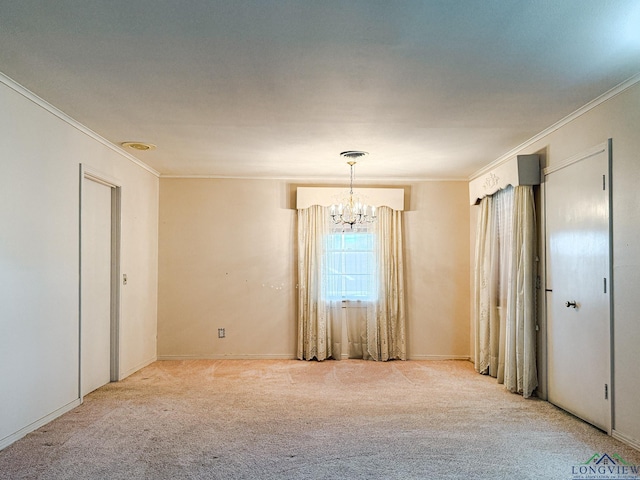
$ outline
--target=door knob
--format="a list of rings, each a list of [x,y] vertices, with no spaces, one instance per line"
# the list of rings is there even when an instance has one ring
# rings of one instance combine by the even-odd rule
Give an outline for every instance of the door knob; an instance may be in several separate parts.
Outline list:
[[[567,301],[565,304],[565,305],[567,308],[571,307],[575,309],[576,307],[577,309],[577,305],[575,301]]]

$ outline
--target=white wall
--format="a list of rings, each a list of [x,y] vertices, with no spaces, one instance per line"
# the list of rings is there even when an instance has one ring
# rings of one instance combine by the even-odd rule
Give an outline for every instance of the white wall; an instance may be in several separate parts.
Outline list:
[[[159,294],[158,345],[160,358],[232,358],[261,357],[294,358],[296,353],[296,276],[296,209],[290,194],[295,193],[295,185],[276,180],[194,179],[162,178],[160,183]],[[405,213],[405,273],[406,277],[408,358],[469,358],[469,309],[468,286],[469,264],[469,232],[467,182],[418,182],[405,185],[408,209]],[[217,328],[226,328],[226,339],[217,339]]]
[[[156,358],[157,292],[157,243],[158,179],[156,175],[138,165],[56,111],[19,86],[0,75],[0,403],[0,448],[78,403],[79,335],[79,164],[83,163],[119,181],[122,187],[122,272],[128,274],[129,282],[121,291],[120,374],[125,376]]]
[[[613,393],[613,434],[640,449],[640,383],[637,378],[640,367],[640,316],[640,296],[637,291],[640,284],[640,200],[640,89],[640,83],[636,83],[620,93],[590,109],[558,128],[552,130],[523,149],[512,154],[540,153],[544,166],[552,166],[612,138],[613,164],[612,186],[613,202],[613,297],[614,315],[613,360],[614,364]]]

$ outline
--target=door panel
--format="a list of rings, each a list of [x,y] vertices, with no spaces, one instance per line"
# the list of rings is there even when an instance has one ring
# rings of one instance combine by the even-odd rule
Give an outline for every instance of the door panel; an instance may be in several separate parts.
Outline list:
[[[111,230],[112,220],[112,188],[85,178],[83,182],[82,212],[81,219],[81,388],[81,394],[85,395],[109,382],[111,374],[111,270],[112,234]]]
[[[548,392],[549,401],[606,431],[610,431],[611,409],[607,396],[610,383],[609,237],[609,186],[608,181],[609,159],[608,148],[546,175],[545,180],[546,239],[547,276],[546,293],[547,304]]]

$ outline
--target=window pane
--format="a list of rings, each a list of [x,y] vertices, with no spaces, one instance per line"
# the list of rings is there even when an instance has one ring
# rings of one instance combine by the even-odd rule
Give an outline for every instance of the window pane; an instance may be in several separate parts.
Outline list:
[[[339,250],[341,249],[342,241],[341,235],[337,234],[332,234],[327,236],[326,241],[326,245],[328,250]]]
[[[358,244],[357,234],[345,234],[344,236],[343,234],[344,244],[344,249],[347,250],[355,250]]]
[[[325,270],[328,274],[339,273],[343,273],[344,254],[341,252],[326,252],[325,257]]]
[[[373,299],[377,294],[375,278],[375,261],[374,250],[375,238],[373,234],[364,232],[353,232],[349,233],[336,233],[328,235],[325,242],[325,251],[323,269],[325,296],[334,299]]]
[[[355,274],[372,273],[371,265],[373,260],[373,254],[369,252],[352,252],[344,255],[344,273],[347,274],[351,273]]]

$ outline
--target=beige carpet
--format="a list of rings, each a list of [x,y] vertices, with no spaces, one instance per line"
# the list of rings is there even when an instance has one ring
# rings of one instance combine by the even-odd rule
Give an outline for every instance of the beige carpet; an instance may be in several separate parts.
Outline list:
[[[335,362],[205,360],[157,362],[118,383],[108,385],[87,396],[83,405],[0,451],[0,477],[12,479],[446,479],[450,478],[523,479],[571,479],[577,465],[587,462],[596,452],[617,455],[631,465],[640,465],[640,453],[543,401],[509,394],[493,379],[475,374],[469,362],[449,361],[436,362],[418,361],[378,363],[353,360]]]

